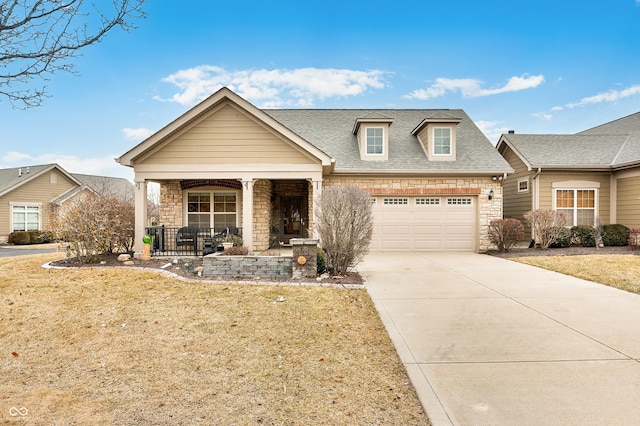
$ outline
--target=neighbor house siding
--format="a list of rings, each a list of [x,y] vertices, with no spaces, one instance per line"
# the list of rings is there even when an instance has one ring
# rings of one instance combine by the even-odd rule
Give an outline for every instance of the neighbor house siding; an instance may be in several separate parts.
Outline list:
[[[622,178],[617,180],[617,201],[616,206],[617,212],[616,223],[622,224],[630,228],[640,228],[640,176],[636,176],[634,177]]]
[[[522,221],[526,228],[525,235],[529,235],[528,225],[524,219],[523,214],[532,209],[533,185],[532,178],[533,174],[524,163],[511,149],[507,147],[502,154],[504,157],[514,169],[514,173],[508,175],[504,182],[504,218],[516,218]],[[528,179],[528,190],[525,192],[518,192],[518,182],[524,179]]]
[[[293,143],[267,129],[245,113],[231,105],[227,104],[196,124],[191,128],[138,163],[146,164],[317,164],[317,160],[312,158]]]
[[[38,203],[42,205],[41,216],[41,230],[51,230],[51,209],[50,202],[57,197],[73,188],[77,185],[61,173],[53,170],[45,173],[11,191],[0,198],[0,218],[5,218],[0,223],[0,236],[8,236],[11,232],[11,204],[30,203]],[[55,179],[51,180],[51,174],[55,174]],[[24,175],[25,179],[29,176]]]
[[[603,224],[610,223],[610,172],[545,172],[543,171],[538,178],[540,187],[540,209],[554,209],[553,200],[553,183],[569,181],[581,181],[599,183],[600,185],[598,192],[598,217]]]

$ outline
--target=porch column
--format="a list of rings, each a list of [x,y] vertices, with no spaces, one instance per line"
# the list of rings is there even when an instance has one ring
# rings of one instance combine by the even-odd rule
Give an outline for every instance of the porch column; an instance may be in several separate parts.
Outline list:
[[[319,237],[317,233],[316,227],[318,223],[317,211],[321,201],[322,195],[322,186],[323,188],[322,180],[312,180],[312,188],[313,192],[312,196],[313,204],[313,210],[312,214],[313,220],[313,229],[310,230],[311,232],[310,238],[318,239]]]
[[[249,251],[253,252],[254,247],[253,242],[253,215],[254,217],[253,208],[253,187],[254,183],[253,179],[242,179],[242,185],[243,191],[242,195],[243,205],[242,228],[242,237],[244,246],[248,247]]]
[[[141,251],[143,246],[142,238],[145,233],[146,220],[147,214],[147,184],[144,179],[140,181],[135,179],[134,191],[135,199],[135,217],[134,248],[134,253],[137,253]]]

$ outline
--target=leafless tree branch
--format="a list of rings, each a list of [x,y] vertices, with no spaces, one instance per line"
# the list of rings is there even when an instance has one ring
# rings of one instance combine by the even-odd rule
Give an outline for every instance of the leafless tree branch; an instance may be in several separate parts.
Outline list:
[[[93,3],[87,3],[83,0],[0,0],[0,95],[8,99],[15,108],[26,108],[40,106],[46,94],[45,82],[58,71],[74,72],[73,58],[78,57],[83,48],[98,43],[112,30],[117,27],[127,31],[134,29],[134,22],[145,17],[143,9],[144,0],[105,0],[103,3],[113,9],[107,13],[103,12]],[[42,86],[38,88],[33,87],[34,80],[43,80]]]

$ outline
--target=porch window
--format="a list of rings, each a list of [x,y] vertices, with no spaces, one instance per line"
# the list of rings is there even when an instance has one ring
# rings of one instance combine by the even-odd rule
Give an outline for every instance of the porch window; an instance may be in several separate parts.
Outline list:
[[[22,231],[39,230],[41,221],[41,213],[39,205],[12,205],[12,232],[17,231]]]
[[[189,192],[187,196],[187,224],[192,227],[207,228],[216,228],[237,227],[237,194],[230,192]]]
[[[555,210],[565,212],[568,218],[570,226],[581,225],[594,225],[596,216],[595,205],[596,191],[593,189],[557,189],[555,192]]]

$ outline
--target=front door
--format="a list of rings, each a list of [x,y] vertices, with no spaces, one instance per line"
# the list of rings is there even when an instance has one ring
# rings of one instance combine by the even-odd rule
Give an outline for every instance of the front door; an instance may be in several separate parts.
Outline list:
[[[303,237],[304,221],[302,215],[302,203],[303,197],[299,196],[283,196],[281,199],[281,218],[282,240],[283,242],[288,243],[291,238],[299,238]]]

